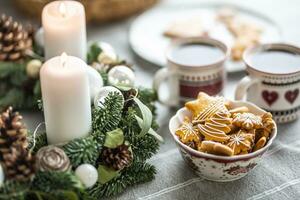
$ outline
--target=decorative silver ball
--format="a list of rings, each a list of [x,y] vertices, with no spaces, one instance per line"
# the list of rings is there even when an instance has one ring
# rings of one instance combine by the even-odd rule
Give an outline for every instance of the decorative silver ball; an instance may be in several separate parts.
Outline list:
[[[116,62],[117,60],[117,54],[116,54],[114,49],[113,48],[110,44],[104,42],[100,42],[99,44],[98,42],[98,46],[101,48],[102,52],[98,55],[97,59],[99,63],[106,64],[111,64]]]
[[[94,186],[98,179],[98,172],[96,168],[93,165],[89,164],[82,164],[76,168],[75,173],[75,174],[84,185],[88,188]]]
[[[88,74],[89,84],[90,93],[91,101],[93,101],[96,95],[100,90],[103,86],[103,80],[101,76],[97,70],[92,67],[88,66],[87,69]]]
[[[1,187],[4,181],[5,176],[4,173],[1,163],[0,165],[0,187]]]
[[[30,61],[27,64],[26,68],[26,72],[28,76],[28,77],[33,78],[37,78],[39,77],[39,73],[42,66],[42,62],[41,61],[37,59],[34,59]]]
[[[37,46],[42,47],[44,47],[44,31],[42,27],[38,29],[34,35],[34,41],[36,45],[37,43]]]
[[[124,103],[124,98],[122,92],[116,88],[112,86],[104,86],[106,87],[102,87],[96,95],[94,99],[94,106],[97,108],[101,108],[104,106],[102,105],[105,101],[106,96],[107,97],[110,92],[116,92],[122,96],[123,100],[123,105]]]
[[[114,67],[109,71],[108,76],[108,82],[112,85],[117,87],[120,86],[133,88],[135,81],[135,75],[133,71],[129,68],[126,66],[121,65],[119,66]]]

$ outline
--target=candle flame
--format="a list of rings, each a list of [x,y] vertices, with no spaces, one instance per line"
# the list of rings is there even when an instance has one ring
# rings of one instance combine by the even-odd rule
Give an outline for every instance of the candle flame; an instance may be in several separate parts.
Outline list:
[[[67,10],[66,6],[64,2],[61,2],[59,5],[59,10],[60,14],[64,17],[66,16]]]
[[[62,66],[65,67],[68,57],[66,53],[64,52],[63,52],[60,57],[61,63]]]

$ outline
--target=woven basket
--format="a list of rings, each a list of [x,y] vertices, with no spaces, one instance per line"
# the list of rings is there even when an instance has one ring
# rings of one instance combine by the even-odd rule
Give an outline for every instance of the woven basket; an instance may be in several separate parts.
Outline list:
[[[85,6],[87,21],[90,22],[90,21],[97,22],[107,22],[116,20],[123,19],[132,15],[140,12],[150,7],[160,0],[78,0]],[[40,17],[42,10],[45,5],[54,0],[15,0],[15,4],[16,4],[18,8],[32,16],[36,17]]]

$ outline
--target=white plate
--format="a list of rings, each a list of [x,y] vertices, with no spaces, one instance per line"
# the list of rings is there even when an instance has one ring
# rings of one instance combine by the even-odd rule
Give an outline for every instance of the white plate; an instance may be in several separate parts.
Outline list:
[[[210,36],[218,39],[230,46],[233,42],[233,37],[221,23],[215,23],[214,18],[216,16],[216,12],[221,8],[228,7],[228,5],[220,4],[197,4],[193,5],[189,4],[184,7],[174,5],[155,8],[144,13],[135,20],[131,26],[129,36],[131,46],[135,53],[146,60],[157,65],[162,66],[166,66],[165,51],[166,47],[170,44],[170,39],[166,38],[163,33],[170,24],[175,21],[193,17],[198,15],[202,20],[203,26],[208,28],[212,26],[214,31],[210,32]],[[238,11],[238,15],[242,20],[246,20],[261,27],[263,31],[261,38],[261,43],[277,42],[281,40],[281,32],[277,25],[269,18],[263,15],[247,9],[231,5],[229,6]],[[241,62],[228,61],[226,67],[228,72],[235,72],[243,70],[245,65]]]

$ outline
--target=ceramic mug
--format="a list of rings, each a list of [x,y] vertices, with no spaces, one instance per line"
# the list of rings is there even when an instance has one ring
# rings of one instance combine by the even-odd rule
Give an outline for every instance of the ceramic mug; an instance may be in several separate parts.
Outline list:
[[[300,55],[300,48],[295,46],[281,43],[275,43],[271,44],[266,44],[250,48],[251,49],[246,50],[243,56],[244,63],[246,64],[246,70],[248,75],[241,80],[238,85],[235,92],[235,100],[241,100],[246,96],[247,100],[252,102],[266,110],[271,112],[276,122],[283,123],[292,121],[298,118],[300,113],[300,96],[299,92],[300,88],[300,66],[296,67],[293,71],[287,71],[279,73],[274,71],[272,72],[268,71],[261,66],[256,66],[252,61],[252,55],[261,51],[282,51],[291,53],[294,55]],[[289,65],[287,61],[285,65]]]
[[[167,50],[166,54],[167,62],[167,67],[159,70],[155,75],[153,84],[153,88],[158,91],[160,87],[162,83],[168,80],[168,88],[169,94],[168,98],[163,99],[161,94],[158,92],[158,98],[160,102],[166,105],[171,106],[177,106],[185,102],[190,100],[195,99],[200,91],[205,92],[210,95],[218,95],[222,94],[225,82],[226,76],[226,71],[224,64],[229,55],[229,50],[225,44],[217,40],[205,37],[199,37],[195,38],[190,38],[175,40]],[[172,57],[172,53],[175,49],[188,44],[197,45],[207,45],[217,49],[221,52],[220,56],[216,59],[212,60],[206,64],[195,65],[187,64],[177,61]],[[198,55],[194,54],[196,60],[198,56],[204,56],[202,55]]]

